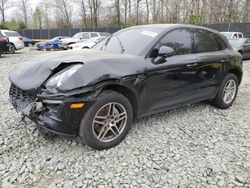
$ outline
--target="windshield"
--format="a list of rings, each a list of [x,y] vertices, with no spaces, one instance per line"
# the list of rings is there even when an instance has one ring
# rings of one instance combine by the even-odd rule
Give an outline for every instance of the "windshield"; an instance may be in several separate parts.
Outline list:
[[[245,39],[233,39],[229,40],[230,45],[233,47],[238,47],[243,45],[245,41]]]
[[[77,33],[74,35],[73,36],[72,38],[81,38],[82,33]]]
[[[20,34],[16,32],[4,32],[7,36],[12,37],[20,37]]]
[[[59,39],[59,37],[55,37],[50,40],[51,41],[58,41]]]
[[[133,28],[125,29],[115,33],[115,34],[108,38],[108,39],[104,40],[95,46],[94,49],[98,49],[104,51],[112,52],[117,53],[125,53],[133,55],[139,55],[145,47],[151,43],[154,39],[162,30],[161,28],[137,27],[139,28]]]

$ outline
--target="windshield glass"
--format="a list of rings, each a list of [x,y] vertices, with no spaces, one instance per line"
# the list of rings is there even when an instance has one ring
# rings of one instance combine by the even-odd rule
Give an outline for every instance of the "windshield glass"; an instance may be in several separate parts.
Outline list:
[[[83,33],[77,33],[71,38],[81,38],[82,34]]]
[[[125,53],[133,55],[139,55],[146,46],[151,43],[154,39],[162,30],[161,28],[137,27],[139,28],[133,28],[125,29],[115,33],[115,34],[108,38],[108,39],[104,40],[95,46],[94,49],[97,49],[110,52],[119,53]]]
[[[59,40],[59,37],[55,37],[50,40],[51,41],[55,41]]]

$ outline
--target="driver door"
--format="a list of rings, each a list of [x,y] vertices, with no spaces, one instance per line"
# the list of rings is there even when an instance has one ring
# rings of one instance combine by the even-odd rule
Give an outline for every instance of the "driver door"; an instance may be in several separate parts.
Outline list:
[[[150,56],[147,60],[147,78],[145,84],[147,87],[147,92],[145,104],[145,109],[147,109],[147,113],[163,111],[163,110],[174,107],[179,104],[183,104],[193,100],[195,100],[199,97],[199,93],[195,91],[197,90],[196,85],[199,84],[199,80],[197,80],[197,56],[193,52],[193,35],[191,30],[184,28],[174,30],[165,35],[156,45],[152,51]],[[165,62],[160,64],[154,63],[153,62],[156,58],[159,48],[164,45],[175,49],[176,55],[169,57],[165,58]]]

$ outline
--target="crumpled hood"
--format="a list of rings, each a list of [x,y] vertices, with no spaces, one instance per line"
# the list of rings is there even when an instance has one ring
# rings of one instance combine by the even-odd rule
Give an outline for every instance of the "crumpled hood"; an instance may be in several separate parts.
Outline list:
[[[144,68],[144,62],[142,57],[137,57],[124,54],[119,54],[100,51],[92,50],[74,50],[75,51],[52,52],[54,53],[42,55],[32,60],[27,62],[22,65],[18,69],[11,72],[9,77],[10,81],[23,90],[27,90],[36,89],[42,85],[48,78],[52,74],[54,70],[62,64],[73,64],[80,63],[84,65],[61,86],[60,90],[70,90],[76,88],[83,87],[89,85],[94,84],[105,79],[119,78],[125,75],[135,74],[135,73]],[[134,59],[138,58],[138,60]]]

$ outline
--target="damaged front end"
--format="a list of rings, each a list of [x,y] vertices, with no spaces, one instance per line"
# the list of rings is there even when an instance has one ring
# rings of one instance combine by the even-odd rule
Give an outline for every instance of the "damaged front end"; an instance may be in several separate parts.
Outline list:
[[[45,92],[34,90],[23,90],[13,84],[12,83],[9,93],[10,97],[10,101],[16,110],[21,112],[23,117],[27,117],[37,124],[41,128],[54,133],[69,136],[76,136],[78,132],[78,128],[81,122],[81,120],[84,114],[95,101],[93,97],[88,96],[81,91],[64,93],[65,94],[46,94]]]

